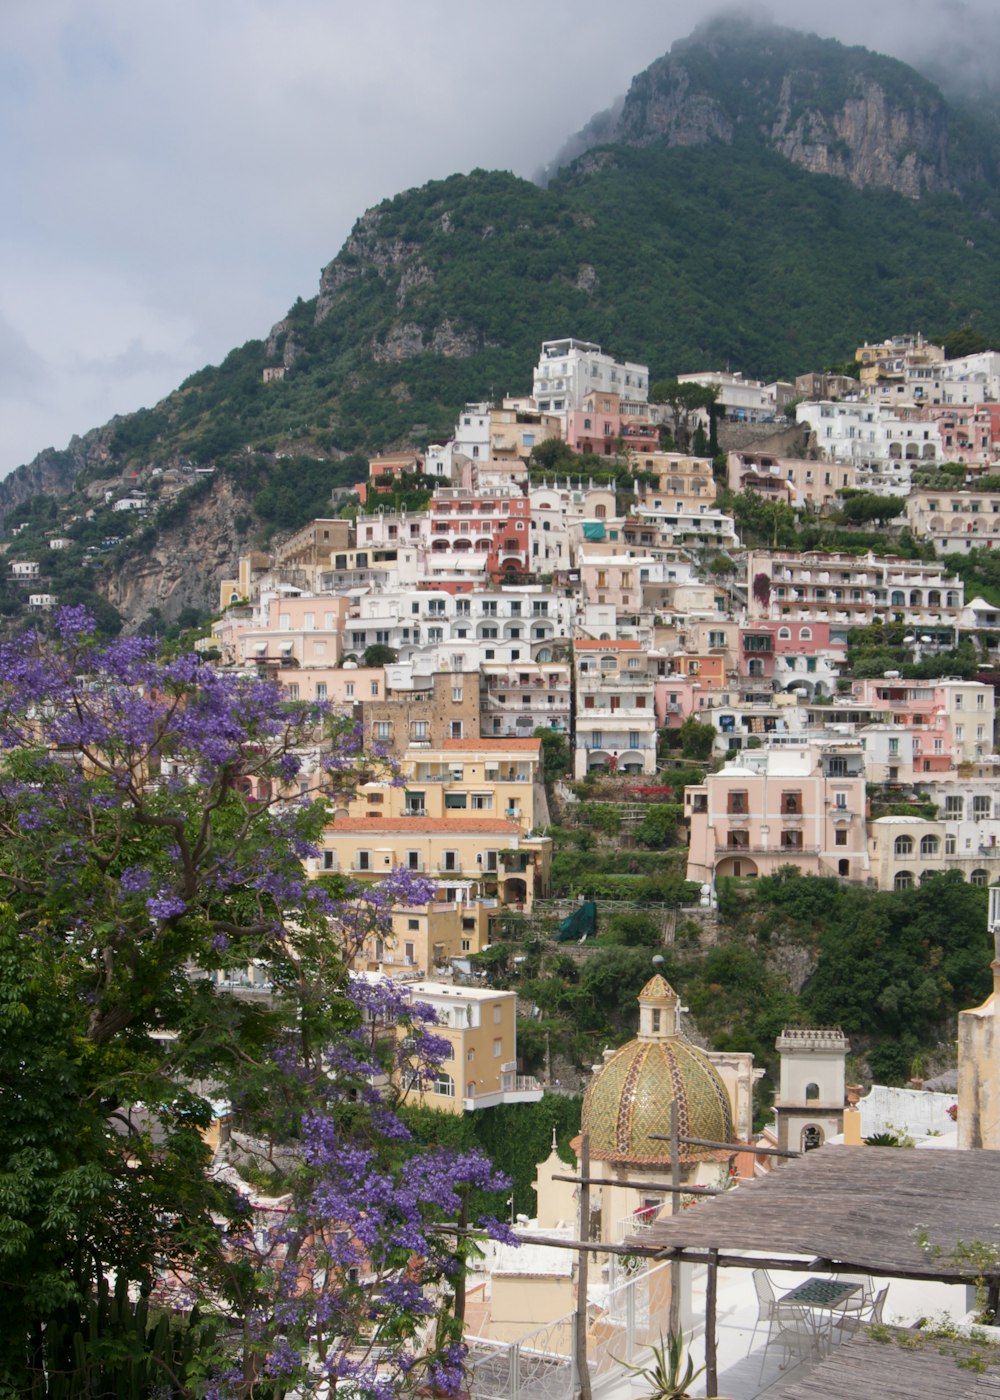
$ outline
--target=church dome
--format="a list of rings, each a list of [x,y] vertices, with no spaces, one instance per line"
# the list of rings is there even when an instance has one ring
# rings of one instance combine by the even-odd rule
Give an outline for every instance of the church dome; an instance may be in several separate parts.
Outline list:
[[[666,981],[657,973],[639,993],[640,1025],[638,1036],[611,1055],[597,1073],[585,1093],[580,1131],[588,1133],[591,1158],[624,1164],[653,1164],[670,1162],[670,1141],[653,1139],[654,1134],[670,1138],[672,1103],[677,1102],[680,1135],[727,1143],[734,1141],[731,1104],[725,1085],[707,1056],[680,1032],[678,1024],[678,998]],[[681,1146],[682,1161],[717,1160],[718,1150]]]

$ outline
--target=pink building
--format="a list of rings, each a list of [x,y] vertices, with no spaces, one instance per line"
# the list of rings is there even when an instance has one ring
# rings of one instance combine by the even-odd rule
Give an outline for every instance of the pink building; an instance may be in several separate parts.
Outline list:
[[[804,688],[811,694],[829,694],[847,657],[846,641],[842,635],[833,636],[829,622],[783,622],[764,620],[740,628],[739,673],[741,677],[759,677],[774,680],[776,689],[789,690]]]
[[[992,753],[994,740],[995,700],[993,686],[977,682],[957,680],[904,680],[892,674],[882,678],[857,680],[852,685],[852,699],[876,712],[883,711],[882,720],[899,727],[903,737],[912,739],[913,771],[923,773],[942,772]]]
[[[659,446],[659,429],[650,423],[636,420],[634,414],[623,415],[621,411],[621,399],[618,394],[604,391],[594,391],[584,397],[581,409],[569,409],[566,414],[566,441],[574,450],[608,456],[614,455],[624,446],[638,453],[655,452]]]
[[[712,702],[709,692],[702,686],[696,677],[689,675],[669,675],[657,677],[655,692],[655,704],[656,720],[658,728],[679,728],[692,713],[704,721],[708,718],[699,712],[711,708]]]
[[[720,876],[747,878],[770,874],[788,864],[804,873],[864,881],[869,873],[866,827],[865,755],[858,741],[807,741],[744,752],[737,761],[706,777],[704,785],[685,789],[685,814],[691,827],[687,879],[709,884]]]
[[[989,405],[932,405],[925,410],[928,420],[936,422],[940,433],[944,460],[978,465],[995,461],[999,442],[996,415]]]
[[[385,671],[382,667],[353,667],[349,665],[344,668],[321,667],[279,668],[276,678],[286,691],[289,699],[326,702],[335,710],[347,713],[359,702],[384,699],[386,695]]]

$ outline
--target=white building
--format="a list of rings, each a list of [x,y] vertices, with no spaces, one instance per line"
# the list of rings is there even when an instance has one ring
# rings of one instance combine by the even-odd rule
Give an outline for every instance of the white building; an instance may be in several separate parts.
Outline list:
[[[593,343],[569,338],[543,342],[540,359],[533,373],[533,398],[539,411],[559,414],[582,409],[584,398],[590,393],[603,391],[619,395],[622,399],[644,404],[648,401],[649,371],[646,365],[630,362],[619,362],[601,351],[601,347]]]
[[[900,407],[897,412],[868,401],[825,401],[799,403],[796,408],[797,423],[807,427],[819,452],[825,460],[851,462],[860,467],[873,465],[887,467],[897,464],[932,463],[943,460],[941,437],[937,424],[922,417],[920,410]],[[859,478],[857,485],[862,488],[866,483]]]
[[[676,376],[680,384],[696,384],[717,389],[717,403],[723,410],[727,418],[747,422],[766,421],[773,418],[794,396],[794,385],[780,381],[768,384],[758,381],[745,379],[741,372],[719,371],[703,371]]]

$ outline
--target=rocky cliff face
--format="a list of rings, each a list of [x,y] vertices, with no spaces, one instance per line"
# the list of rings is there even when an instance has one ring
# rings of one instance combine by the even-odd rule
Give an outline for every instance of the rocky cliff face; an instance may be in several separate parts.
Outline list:
[[[81,437],[74,436],[65,450],[47,449],[40,453],[29,463],[18,468],[0,482],[0,530],[6,515],[18,506],[38,495],[63,496],[71,490],[78,474],[87,467],[104,467],[111,460],[110,445],[116,420]]]
[[[563,160],[599,144],[642,147],[660,143],[679,148],[752,139],[809,171],[845,179],[856,187],[887,187],[910,199],[941,192],[963,196],[997,184],[997,160],[984,139],[970,141],[968,122],[950,109],[938,89],[905,65],[876,54],[770,25],[727,17],[706,24],[635,78],[621,107],[596,119],[566,145]]]
[[[210,492],[192,505],[187,519],[170,529],[159,531],[155,542],[149,550],[133,551],[122,568],[110,577],[97,579],[98,590],[123,616],[128,631],[156,607],[167,621],[173,621],[186,605],[211,612],[218,607],[219,582],[232,575],[239,556],[247,547],[247,539],[239,534],[234,523],[247,504],[230,479],[216,475]]]

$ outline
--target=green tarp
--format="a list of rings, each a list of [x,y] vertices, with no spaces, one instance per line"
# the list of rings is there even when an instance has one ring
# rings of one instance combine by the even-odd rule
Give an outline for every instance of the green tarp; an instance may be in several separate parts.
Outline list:
[[[580,941],[596,934],[597,912],[596,902],[586,901],[572,914],[561,922],[557,941]]]

